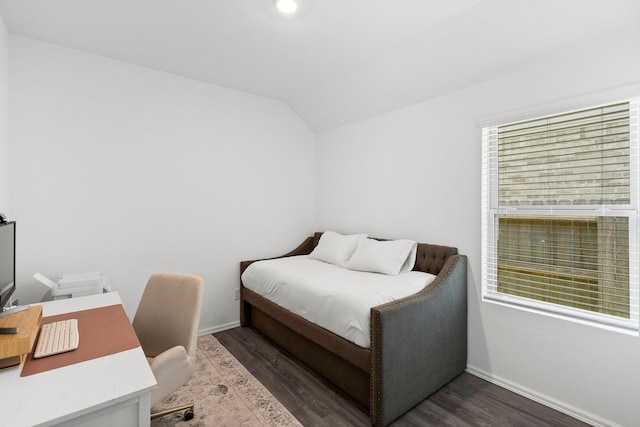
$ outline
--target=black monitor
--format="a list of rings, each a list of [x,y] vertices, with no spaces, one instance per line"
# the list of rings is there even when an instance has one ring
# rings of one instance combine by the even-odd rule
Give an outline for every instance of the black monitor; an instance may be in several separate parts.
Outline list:
[[[15,246],[16,238],[15,230],[16,226],[15,222],[0,223],[0,312],[9,303],[10,299],[16,288],[15,281]]]

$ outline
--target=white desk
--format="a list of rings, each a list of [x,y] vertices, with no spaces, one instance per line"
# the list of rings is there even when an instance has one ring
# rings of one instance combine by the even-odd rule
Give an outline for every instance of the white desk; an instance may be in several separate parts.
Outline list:
[[[2,410],[0,417],[0,426],[49,426],[61,424],[67,426],[150,426],[149,392],[156,387],[156,381],[141,348],[137,347],[123,352],[20,378],[21,367],[0,371],[0,406]],[[116,291],[102,294],[43,303],[43,317],[122,303]]]

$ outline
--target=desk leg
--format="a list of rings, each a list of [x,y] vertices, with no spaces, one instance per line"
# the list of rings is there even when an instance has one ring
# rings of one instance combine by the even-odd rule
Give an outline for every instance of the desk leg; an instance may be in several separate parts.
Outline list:
[[[139,397],[139,419],[138,426],[149,427],[150,425],[150,394],[146,393]]]

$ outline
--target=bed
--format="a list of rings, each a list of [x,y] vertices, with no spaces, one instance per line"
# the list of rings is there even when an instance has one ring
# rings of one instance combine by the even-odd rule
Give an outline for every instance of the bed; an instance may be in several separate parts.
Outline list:
[[[428,286],[413,294],[371,308],[368,346],[360,345],[308,320],[249,289],[241,282],[240,322],[242,326],[250,326],[261,332],[355,400],[369,414],[372,425],[385,426],[433,393],[465,370],[467,357],[467,277],[466,256],[457,254],[457,248],[421,243],[417,243],[412,271],[429,273],[435,276]],[[323,233],[315,233],[290,252],[270,260],[310,255],[318,245]],[[241,262],[241,276],[251,264],[259,260]]]

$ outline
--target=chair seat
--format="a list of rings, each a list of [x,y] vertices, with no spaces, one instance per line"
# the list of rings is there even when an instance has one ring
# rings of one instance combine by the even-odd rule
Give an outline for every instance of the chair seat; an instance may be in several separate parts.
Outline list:
[[[153,358],[147,357],[152,370],[158,384],[158,388],[151,393],[151,407],[160,402],[187,382],[192,377],[194,362],[182,346],[175,346]]]

